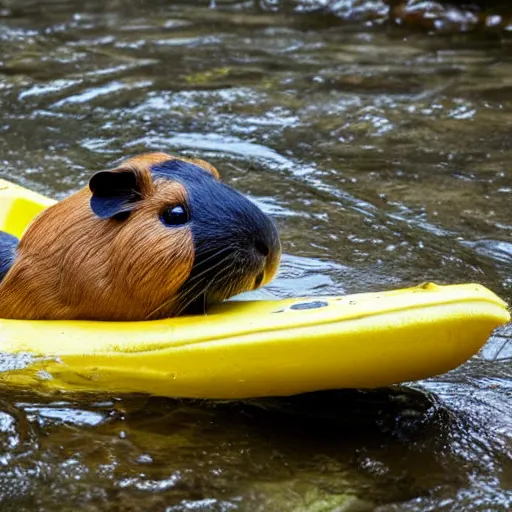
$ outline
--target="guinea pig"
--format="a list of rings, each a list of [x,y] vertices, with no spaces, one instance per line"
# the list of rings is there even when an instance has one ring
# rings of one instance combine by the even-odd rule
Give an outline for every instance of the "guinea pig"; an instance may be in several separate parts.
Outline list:
[[[197,159],[178,158],[164,153],[149,153],[124,161],[118,168],[96,172],[90,179],[89,186],[44,210],[31,224],[16,246],[12,237],[0,239],[3,257],[4,277],[0,276],[0,318],[21,319],[73,319],[115,321],[136,321],[205,312],[208,305],[267,284],[274,277],[280,261],[281,247],[277,230],[271,219],[246,197],[220,181],[218,171],[207,162]]]

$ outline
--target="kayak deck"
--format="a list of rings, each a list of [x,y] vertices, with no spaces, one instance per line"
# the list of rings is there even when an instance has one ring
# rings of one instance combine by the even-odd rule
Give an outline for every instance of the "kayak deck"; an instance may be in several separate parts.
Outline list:
[[[429,285],[383,293],[280,301],[228,302],[218,306],[205,316],[129,323],[0,320],[0,345],[4,354],[23,355],[23,367],[0,373],[0,381],[9,385],[64,391],[140,392],[166,396],[222,399],[288,395],[325,389],[346,388],[372,388],[420,379],[445,372],[463,363],[481,348],[495,327],[510,319],[505,306],[493,293],[478,285],[437,286]]]

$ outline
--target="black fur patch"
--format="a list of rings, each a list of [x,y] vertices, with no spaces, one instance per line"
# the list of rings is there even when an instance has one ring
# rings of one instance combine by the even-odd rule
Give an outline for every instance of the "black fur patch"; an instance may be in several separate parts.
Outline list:
[[[19,242],[17,238],[7,233],[0,231],[0,281],[4,278],[14,261],[16,256],[16,249]]]
[[[154,178],[163,178],[181,183],[187,190],[189,200],[188,204],[191,214],[191,229],[196,250],[206,250],[210,244],[214,248],[221,248],[246,249],[261,240],[266,241],[271,234],[277,234],[271,220],[252,202],[239,192],[217,180],[213,175],[196,165],[178,160],[170,160],[153,166],[151,170]]]
[[[209,172],[194,164],[177,160],[171,160],[156,165],[151,168],[154,180],[159,178],[179,182],[186,188],[188,196],[188,205],[191,220],[188,224],[192,234],[195,254],[192,271],[184,286],[184,290],[191,286],[197,287],[198,278],[208,287],[208,296],[215,296],[216,292],[229,286],[230,281],[246,274],[246,268],[255,268],[262,264],[256,253],[258,247],[275,247],[278,237],[277,231],[272,221],[252,202],[238,191],[219,181]]]

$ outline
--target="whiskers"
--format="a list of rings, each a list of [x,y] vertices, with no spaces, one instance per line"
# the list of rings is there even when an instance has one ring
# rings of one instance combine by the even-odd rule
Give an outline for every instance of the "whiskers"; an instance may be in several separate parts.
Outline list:
[[[203,299],[203,308],[202,313],[206,312],[208,294],[215,285],[216,289],[229,275],[235,266],[236,261],[232,259],[225,268],[222,269],[219,273],[214,275],[209,278],[196,280],[193,285],[182,294],[178,296],[178,306],[174,314],[178,316],[184,312],[188,307],[202,297]],[[230,259],[229,257],[224,259],[226,260]]]
[[[208,293],[214,288],[217,289],[227,283],[230,292],[236,285],[233,283],[236,272],[234,272],[237,261],[237,253],[232,248],[226,247],[219,250],[213,249],[198,254],[200,261],[195,265],[190,278],[186,282],[178,294],[171,297],[165,301],[148,315],[146,319],[152,319],[172,308],[173,317],[181,314],[192,304],[203,296],[203,311],[206,311]],[[202,259],[203,255],[208,255],[206,258]],[[205,267],[208,262],[212,264]]]

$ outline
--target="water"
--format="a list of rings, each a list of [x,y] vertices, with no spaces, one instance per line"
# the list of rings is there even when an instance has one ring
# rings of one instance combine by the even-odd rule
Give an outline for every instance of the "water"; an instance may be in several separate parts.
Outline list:
[[[58,199],[86,184],[90,171],[113,165],[127,154],[160,149],[208,159],[221,170],[224,180],[250,196],[278,220],[286,255],[276,282],[254,297],[285,297],[310,294],[337,294],[409,286],[429,280],[444,283],[478,281],[512,302],[512,176],[509,167],[512,156],[512,62],[507,28],[511,18],[502,7],[483,13],[433,7],[436,16],[424,16],[425,2],[410,2],[408,10],[394,2],[397,24],[386,24],[388,9],[383,2],[332,2],[329,9],[310,11],[327,2],[187,2],[96,0],[0,1],[0,175]],[[405,387],[371,392],[333,392],[239,404],[211,404],[142,397],[101,397],[66,400],[0,392],[0,507],[2,511],[141,510],[193,511],[502,511],[512,509],[512,328],[499,329],[478,356],[450,374]]]

